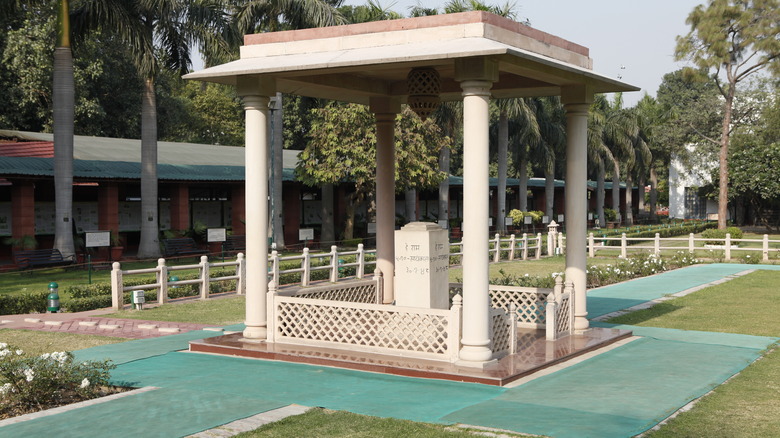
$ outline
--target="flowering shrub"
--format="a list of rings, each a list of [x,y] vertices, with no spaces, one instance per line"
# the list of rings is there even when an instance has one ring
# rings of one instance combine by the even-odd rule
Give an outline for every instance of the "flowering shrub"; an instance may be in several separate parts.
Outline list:
[[[116,367],[108,361],[75,362],[71,352],[61,352],[47,353],[37,357],[25,357],[22,350],[5,343],[0,343],[0,418],[10,417],[88,399],[99,397],[114,391],[108,387],[109,371]]]
[[[695,264],[699,262],[694,256],[685,251],[680,251],[672,256],[664,259],[652,253],[639,253],[625,259],[618,259],[616,263],[603,266],[587,266],[587,288],[599,287],[624,281],[634,278],[647,276],[673,269]],[[556,277],[564,275],[563,271],[542,277],[536,276],[506,274],[503,270],[499,270],[500,277],[491,279],[491,284],[546,288],[553,288]]]

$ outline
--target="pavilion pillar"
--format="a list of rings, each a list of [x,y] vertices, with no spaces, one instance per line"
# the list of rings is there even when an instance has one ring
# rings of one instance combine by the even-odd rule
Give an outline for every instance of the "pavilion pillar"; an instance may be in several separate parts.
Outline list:
[[[562,91],[562,99],[566,113],[567,124],[566,169],[566,190],[565,203],[567,240],[565,278],[573,283],[575,294],[574,316],[574,331],[581,333],[589,328],[587,306],[586,257],[587,244],[586,240],[587,226],[587,133],[588,110],[593,99],[592,89],[584,85],[565,87]]]
[[[492,359],[490,323],[489,317],[490,305],[488,290],[489,280],[488,262],[489,198],[489,113],[490,89],[498,77],[496,61],[484,58],[469,58],[456,61],[456,80],[461,84],[463,99],[463,142],[464,146],[463,221],[463,323],[460,356],[461,361],[479,366]]]
[[[117,182],[101,182],[98,191],[98,228],[101,230],[109,230],[116,234],[119,232],[119,194]]]
[[[395,119],[400,110],[400,104],[397,100],[385,98],[371,98],[370,103],[370,109],[375,114],[376,120],[376,237],[377,258],[376,266],[383,274],[383,287],[384,293],[383,302],[387,304],[391,303],[395,300],[394,287],[395,259],[394,251],[395,247],[394,239],[395,223],[395,148],[394,139]]]
[[[231,194],[231,221],[232,231],[234,235],[245,235],[245,208],[246,204],[245,197],[245,185],[241,184],[237,184],[232,187]]]
[[[237,90],[243,101],[246,122],[245,135],[245,200],[246,252],[246,327],[243,333],[244,339],[263,340],[267,337],[268,245],[268,191],[269,161],[268,157],[269,137],[268,127],[269,111],[268,105],[270,96],[275,94],[275,85],[272,79],[249,76],[238,76],[237,81]]]

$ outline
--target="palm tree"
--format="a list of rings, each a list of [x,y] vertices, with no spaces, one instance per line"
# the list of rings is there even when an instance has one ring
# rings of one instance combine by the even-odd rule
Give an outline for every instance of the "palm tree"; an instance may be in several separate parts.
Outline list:
[[[227,50],[227,44],[216,36],[223,35],[228,23],[224,3],[219,0],[165,0],[154,2],[128,0],[120,2],[109,0],[85,0],[80,2],[73,15],[76,28],[83,32],[102,29],[111,30],[124,40],[131,50],[138,73],[145,81],[142,93],[141,136],[141,234],[138,252],[138,258],[154,258],[160,255],[158,236],[157,120],[155,80],[160,70],[165,69],[186,73],[191,64],[190,53],[195,44],[210,45],[217,44]]]
[[[64,257],[72,257],[75,253],[73,237],[72,205],[74,108],[74,81],[73,64],[70,37],[69,0],[58,0],[57,39],[54,55],[53,94],[54,167],[55,201],[55,238],[54,247],[60,250]]]
[[[461,137],[456,135],[462,124],[462,104],[459,102],[444,102],[438,107],[433,116],[436,123],[442,130],[443,134],[451,139],[459,138]],[[450,215],[449,210],[449,183],[451,156],[452,148],[445,146],[440,150],[439,161],[439,170],[445,174],[445,178],[439,183],[439,220],[448,220]]]
[[[565,113],[559,98],[555,97],[535,99],[535,114],[539,129],[539,139],[537,144],[531,147],[536,152],[534,161],[541,167],[545,177],[545,215],[552,218],[554,213],[554,178],[557,158],[562,155],[566,145]]]

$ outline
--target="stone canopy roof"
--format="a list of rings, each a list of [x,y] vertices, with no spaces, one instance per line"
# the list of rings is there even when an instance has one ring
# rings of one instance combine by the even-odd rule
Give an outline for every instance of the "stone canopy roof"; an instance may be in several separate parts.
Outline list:
[[[407,73],[414,67],[434,67],[441,76],[441,100],[460,100],[461,88],[455,77],[455,61],[486,56],[497,63],[499,78],[491,90],[494,98],[544,96],[560,95],[562,87],[585,84],[596,93],[634,91],[638,88],[594,72],[587,48],[519,23],[485,12],[471,12],[291,31],[246,35],[239,60],[188,74],[184,78],[231,84],[235,84],[240,76],[270,76],[275,78],[277,91],[300,95],[367,104],[372,97],[395,97],[405,103]]]

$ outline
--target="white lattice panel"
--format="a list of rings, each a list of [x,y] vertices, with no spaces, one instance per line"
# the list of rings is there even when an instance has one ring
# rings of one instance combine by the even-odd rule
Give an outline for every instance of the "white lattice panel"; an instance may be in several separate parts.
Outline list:
[[[556,308],[556,335],[571,333],[571,305],[570,294],[565,294]]]
[[[503,356],[510,353],[512,338],[511,330],[516,330],[516,327],[512,327],[507,312],[500,309],[494,309],[491,311],[492,329],[492,346],[491,348],[495,356]]]
[[[341,285],[334,285],[334,289],[311,291],[302,290],[295,294],[296,297],[335,301],[365,303],[372,303],[376,301],[376,284],[373,282],[367,284],[345,287]]]
[[[443,359],[449,359],[448,340],[449,311],[436,309],[415,309],[392,306],[327,301],[278,296],[275,300],[274,338],[278,342],[289,342],[328,346],[339,345],[366,351],[389,352],[396,353],[404,351],[420,357]]]
[[[518,324],[528,325],[540,327],[544,325],[546,321],[546,298],[552,291],[551,289],[531,288],[526,288],[507,286],[490,285],[489,290],[492,307],[504,309],[508,312],[513,303],[516,307],[515,311]]]

